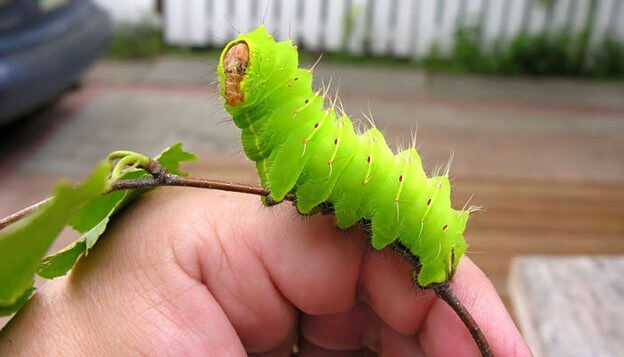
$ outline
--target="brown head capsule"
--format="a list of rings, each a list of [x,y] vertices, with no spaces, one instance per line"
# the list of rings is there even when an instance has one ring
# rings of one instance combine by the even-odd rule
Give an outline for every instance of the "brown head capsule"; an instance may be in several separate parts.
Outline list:
[[[234,106],[244,101],[244,95],[240,91],[240,84],[244,78],[249,62],[249,49],[246,43],[240,43],[231,47],[225,55],[224,58],[223,63],[225,75],[225,97],[227,105]]]

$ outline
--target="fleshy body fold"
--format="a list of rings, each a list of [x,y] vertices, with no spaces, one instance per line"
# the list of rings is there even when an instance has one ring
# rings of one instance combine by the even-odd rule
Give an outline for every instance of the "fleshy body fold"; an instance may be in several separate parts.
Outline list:
[[[421,266],[414,274],[415,280],[423,287],[445,282],[452,276],[466,247],[463,235],[469,214],[466,210],[453,210],[450,200],[450,182],[446,175],[427,178],[418,153],[412,148],[393,154],[380,131],[373,127],[358,136],[349,117],[337,111],[333,105],[325,107],[325,94],[312,91],[312,70],[298,68],[298,53],[291,41],[275,42],[262,26],[250,33],[241,35],[225,47],[218,66],[222,96],[228,96],[225,90],[229,75],[234,69],[232,63],[224,63],[225,54],[235,45],[245,43],[249,51],[249,62],[239,89],[244,100],[234,105],[225,105],[226,110],[232,115],[234,122],[242,131],[242,145],[247,156],[255,162],[262,186],[270,189],[272,200],[281,201],[290,191],[296,194],[299,213],[308,214],[321,203],[330,203],[333,207],[338,226],[343,230],[362,220],[370,221],[373,248],[381,249],[397,240],[419,259]]]

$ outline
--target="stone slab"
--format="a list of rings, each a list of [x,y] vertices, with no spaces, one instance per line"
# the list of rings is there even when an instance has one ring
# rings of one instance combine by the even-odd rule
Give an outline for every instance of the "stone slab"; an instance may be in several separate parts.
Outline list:
[[[517,319],[528,342],[536,356],[624,356],[624,280],[624,256],[587,256],[567,257],[541,256],[524,257],[515,258],[510,273],[509,288]]]

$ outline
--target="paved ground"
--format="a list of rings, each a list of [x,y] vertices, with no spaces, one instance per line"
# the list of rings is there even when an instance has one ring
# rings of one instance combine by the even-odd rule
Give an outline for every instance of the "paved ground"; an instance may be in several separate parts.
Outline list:
[[[572,254],[624,254],[624,84],[558,80],[508,79],[478,77],[432,76],[411,70],[321,64],[317,71],[318,84],[332,82],[331,88],[338,88],[346,112],[363,119],[362,113],[371,113],[395,147],[408,144],[417,122],[420,151],[428,171],[446,162],[451,150],[455,153],[453,168],[455,189],[453,199],[458,207],[474,192],[475,202],[486,206],[487,212],[474,217],[468,232],[471,255],[493,280],[501,293],[506,297],[506,276],[511,258],[516,254],[539,253]],[[97,161],[113,150],[128,149],[153,154],[180,140],[201,156],[200,162],[189,166],[194,174],[255,183],[253,167],[240,152],[237,132],[222,109],[213,81],[216,77],[213,62],[195,59],[163,58],[152,62],[100,62],[86,77],[82,88],[66,96],[54,106],[28,120],[0,129],[0,215],[5,215],[45,197],[53,183],[61,176],[78,178],[87,173]],[[68,232],[59,246],[72,237]]]

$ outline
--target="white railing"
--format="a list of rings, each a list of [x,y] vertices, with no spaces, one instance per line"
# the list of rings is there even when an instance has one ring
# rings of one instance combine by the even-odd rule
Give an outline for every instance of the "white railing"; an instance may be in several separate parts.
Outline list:
[[[485,49],[490,48],[497,39],[504,44],[521,32],[538,33],[562,31],[578,35],[588,27],[590,31],[589,49],[609,36],[624,42],[624,0],[164,0],[164,20],[165,40],[171,44],[190,46],[221,46],[241,32],[247,32],[263,22],[278,40],[290,38],[308,50],[338,51],[345,50],[352,54],[368,53],[406,58],[422,59],[430,53],[432,46],[436,45],[442,55],[448,54],[453,45],[457,28],[481,25],[480,46]],[[595,11],[590,11],[591,5],[595,1]]]

